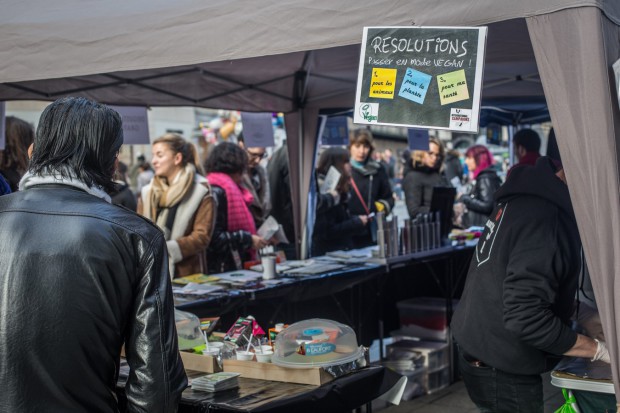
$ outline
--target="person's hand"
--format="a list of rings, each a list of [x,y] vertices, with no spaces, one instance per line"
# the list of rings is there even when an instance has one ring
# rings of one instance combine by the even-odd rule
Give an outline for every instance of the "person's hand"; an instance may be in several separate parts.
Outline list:
[[[606,346],[605,342],[595,339],[595,340],[597,344],[597,349],[595,354],[591,361],[597,361],[599,360],[604,362],[608,364],[610,364],[610,356],[608,348]]]
[[[368,216],[364,215],[360,215],[358,216],[364,226],[367,225],[368,221]]]
[[[260,249],[265,247],[270,244],[264,239],[257,235],[252,235],[252,245],[254,249]]]

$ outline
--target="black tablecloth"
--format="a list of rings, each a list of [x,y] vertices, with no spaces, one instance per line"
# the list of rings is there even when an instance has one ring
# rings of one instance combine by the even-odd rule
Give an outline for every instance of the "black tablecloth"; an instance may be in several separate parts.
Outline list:
[[[178,413],[191,412],[267,412],[274,413],[347,412],[364,405],[379,397],[393,387],[401,376],[381,366],[371,366],[339,378],[319,387],[315,386],[241,378],[239,380],[240,388],[214,393],[195,391],[189,388],[184,391]],[[124,378],[119,383],[119,400],[121,407],[121,411],[125,411]]]

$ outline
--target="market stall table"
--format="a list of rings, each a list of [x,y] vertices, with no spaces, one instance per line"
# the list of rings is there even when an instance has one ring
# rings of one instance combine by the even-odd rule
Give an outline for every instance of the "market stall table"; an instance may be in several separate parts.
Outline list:
[[[401,376],[381,366],[371,366],[338,378],[321,386],[314,386],[244,378],[239,378],[239,388],[213,393],[198,391],[187,388],[183,393],[178,413],[215,412],[268,412],[272,413],[337,412],[347,412],[365,405],[367,413],[371,411],[370,403],[392,389],[401,380]],[[119,402],[122,411],[126,411],[126,399],[123,391],[128,373],[121,371],[118,383]],[[188,372],[188,376],[195,377],[206,373]]]
[[[602,362],[591,362],[584,358],[575,358],[565,357],[551,373],[551,382],[554,386],[569,390],[575,396],[576,402],[582,413],[591,412],[603,412],[607,411],[612,412],[616,412],[616,401],[610,365]]]

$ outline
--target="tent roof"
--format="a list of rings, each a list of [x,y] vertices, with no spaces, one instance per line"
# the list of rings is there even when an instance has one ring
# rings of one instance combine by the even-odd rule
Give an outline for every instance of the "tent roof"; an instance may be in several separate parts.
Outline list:
[[[395,1],[267,0],[258,5],[248,0],[181,1],[172,3],[162,0],[90,2],[63,0],[59,2],[5,2],[0,19],[0,100],[53,99],[66,95],[80,95],[119,105],[200,106],[259,111],[292,111],[303,105],[322,107],[351,107],[353,100],[363,25],[489,25],[483,99],[510,96],[525,100],[543,95],[526,26],[521,17],[581,6],[599,7],[612,20],[620,22],[620,2],[612,0],[543,0],[505,1],[499,8],[496,0],[435,2],[425,0]]]

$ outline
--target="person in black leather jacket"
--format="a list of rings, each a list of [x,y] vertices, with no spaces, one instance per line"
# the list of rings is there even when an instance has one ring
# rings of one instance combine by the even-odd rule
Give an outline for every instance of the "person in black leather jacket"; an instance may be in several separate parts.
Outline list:
[[[470,171],[473,171],[473,184],[472,189],[469,193],[460,196],[459,201],[463,203],[467,209],[463,221],[463,227],[478,226],[484,226],[495,205],[494,198],[494,194],[501,185],[501,181],[493,166],[493,157],[489,150],[483,145],[474,145],[467,150],[465,161]]]
[[[3,310],[0,334],[0,412],[119,412],[115,392],[122,344],[131,370],[125,388],[128,412],[175,412],[187,380],[178,351],[171,286],[168,270],[166,246],[162,233],[150,222],[127,210],[112,204],[106,192],[113,188],[114,163],[123,140],[121,116],[110,108],[83,98],[63,98],[49,105],[41,115],[28,172],[20,181],[20,192],[0,197],[0,306]]]
[[[205,170],[217,205],[216,218],[211,241],[207,250],[207,266],[210,274],[224,272],[241,269],[244,261],[256,259],[256,251],[268,245],[268,242],[256,234],[256,225],[249,209],[253,199],[251,194],[243,185],[243,178],[248,162],[248,156],[245,151],[235,144],[228,142],[223,142],[214,147],[205,163]]]

